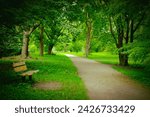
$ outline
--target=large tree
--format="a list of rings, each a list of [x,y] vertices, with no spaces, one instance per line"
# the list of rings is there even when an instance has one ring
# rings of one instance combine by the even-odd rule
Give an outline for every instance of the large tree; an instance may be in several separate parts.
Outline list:
[[[93,8],[94,7],[90,4],[91,2],[92,1],[80,0],[82,1],[76,0],[73,1],[73,0],[72,1],[70,4],[70,7],[68,7],[67,11],[68,19],[71,21],[79,21],[83,23],[85,23],[86,30],[85,45],[85,55],[87,58],[90,51],[90,47],[91,43],[92,35],[93,19],[92,21],[94,11]]]
[[[39,26],[41,25],[39,24],[46,25],[46,22],[51,22],[51,20],[55,20],[53,16],[53,14],[59,11],[60,12],[63,7],[64,3],[62,0],[62,2],[60,1],[44,0],[40,1],[30,1],[25,3],[30,7],[27,8],[25,12],[26,12],[25,16],[23,16],[24,20],[26,20],[25,24],[23,26],[23,41],[22,52],[21,54],[23,58],[27,58],[29,56],[28,51],[29,51],[28,49],[30,38],[30,36],[35,29]],[[42,41],[40,46],[42,47]],[[42,49],[41,51],[41,56],[42,54]]]
[[[137,1],[121,0],[122,1],[117,0],[113,0],[108,4],[109,9],[110,17],[109,15],[110,28],[110,32],[111,32],[114,39],[115,39],[116,45],[116,46],[119,50],[118,49],[119,57],[119,64],[125,66],[129,65],[128,64],[128,56],[129,54],[127,48],[125,48],[128,44],[133,43],[134,39],[134,36],[136,32],[140,27],[145,18],[146,9],[145,5],[140,5],[142,4],[141,1]],[[143,4],[145,4],[144,2]],[[133,7],[134,5],[134,9]]]

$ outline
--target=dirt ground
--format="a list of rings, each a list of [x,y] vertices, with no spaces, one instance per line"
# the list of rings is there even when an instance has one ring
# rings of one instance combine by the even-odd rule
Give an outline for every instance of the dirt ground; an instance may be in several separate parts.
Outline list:
[[[148,89],[143,86],[135,81],[132,80],[120,73],[113,69],[110,65],[102,64],[93,60],[91,60],[84,58],[77,57],[72,55],[66,54],[72,61],[76,67],[77,67],[79,76],[81,77],[87,89],[88,94],[90,99],[93,100],[141,100],[150,99],[150,89]]]
[[[39,83],[35,83],[33,86],[33,88],[45,90],[58,90],[62,89],[62,84],[58,82],[41,82]]]

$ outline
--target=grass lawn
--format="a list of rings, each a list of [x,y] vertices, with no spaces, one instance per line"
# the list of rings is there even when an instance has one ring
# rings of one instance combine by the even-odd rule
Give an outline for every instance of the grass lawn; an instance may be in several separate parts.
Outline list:
[[[117,55],[113,55],[107,52],[101,52],[99,53],[89,53],[91,54],[87,57],[90,59],[93,59],[100,62],[107,64],[118,64],[118,56]],[[72,52],[67,54],[71,54],[82,57],[85,57],[82,52],[77,52],[79,53],[75,52]]]
[[[145,86],[148,87],[150,87],[150,74],[148,70],[144,69],[142,65],[140,64],[135,65],[133,61],[131,59],[129,62],[130,66],[124,67],[119,66],[118,63],[119,59],[118,61],[118,55],[114,55],[110,53],[106,52],[102,52],[98,53],[91,53],[88,58],[91,59],[92,59],[105,64],[110,64],[114,65],[112,67],[118,71],[128,76],[130,76],[128,77],[139,82]],[[83,57],[83,53],[72,53],[75,55]]]
[[[34,70],[38,69],[40,71],[39,72],[33,75],[33,82],[26,80],[26,82],[22,82],[21,78],[16,75],[12,68],[12,64],[13,60],[0,60],[0,99],[21,100],[33,100],[31,99],[38,100],[73,100],[73,99],[77,100],[84,99],[88,99],[88,97],[86,93],[86,90],[82,81],[78,76],[76,68],[73,65],[70,59],[65,56],[61,55],[45,55],[44,57],[40,57],[35,55],[30,60],[26,60],[26,62],[28,69]],[[36,88],[33,88],[33,84],[37,82],[54,82],[58,82],[62,84],[62,88],[58,90],[44,90]]]
[[[118,64],[118,55],[113,55],[107,52],[103,52],[99,53],[91,53],[89,56],[90,59],[93,59],[97,61],[101,62],[105,64]]]

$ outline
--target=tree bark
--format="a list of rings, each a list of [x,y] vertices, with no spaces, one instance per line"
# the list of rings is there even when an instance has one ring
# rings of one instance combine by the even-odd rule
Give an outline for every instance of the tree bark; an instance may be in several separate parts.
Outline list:
[[[124,34],[123,30],[121,27],[120,32],[118,35],[118,49],[120,49],[119,52],[119,65],[124,66],[128,66],[128,54],[124,53],[124,49],[122,48],[123,46],[123,40],[124,36],[123,38]],[[127,40],[126,41],[127,43]]]
[[[43,25],[40,29],[40,39],[39,37],[40,45],[40,56],[43,56],[44,50],[44,45],[43,38],[44,28]]]
[[[125,17],[123,17],[121,16],[117,18],[116,22],[115,26],[116,25],[117,32],[118,34],[118,38],[115,37],[115,34],[112,27],[112,17],[109,17],[110,27],[110,31],[112,35],[115,40],[117,47],[119,50],[119,65],[123,66],[127,66],[128,64],[128,54],[124,52],[126,51],[125,49],[127,48],[123,48],[124,44],[133,43],[134,39],[134,34],[139,27],[143,20],[144,20],[145,16],[145,11],[141,16],[138,21],[136,20],[131,19],[127,14]],[[125,27],[125,25],[123,25],[124,20],[121,19],[124,18],[125,18],[126,22],[126,28]],[[125,30],[126,29],[126,33],[124,33],[124,28]],[[123,40],[124,39],[126,40]]]
[[[36,24],[31,28],[30,28],[27,30],[23,31],[23,43],[22,47],[21,56],[23,58],[27,58],[29,55],[29,49],[28,51],[29,41],[30,39],[29,38],[31,34],[40,24]]]
[[[88,15],[88,12],[87,14],[87,19],[86,23],[87,29],[86,41],[85,50],[85,57],[88,57],[90,49],[91,37],[92,26],[92,22]]]
[[[122,17],[120,17],[118,18],[116,23],[117,33],[118,34],[116,39],[116,37],[112,27],[113,27],[112,24],[112,17],[109,17],[110,29],[110,31],[115,41],[116,45],[119,50],[118,52],[119,58],[119,65],[123,66],[127,66],[128,64],[128,54],[123,53],[124,51],[123,47],[122,49],[124,42],[123,44],[124,34],[124,28],[122,24]],[[128,38],[129,32],[129,22],[127,18],[127,27],[125,41],[127,44],[128,42],[129,36]]]
[[[119,65],[124,66],[128,66],[128,55],[126,54],[122,54],[124,53],[119,52]]]
[[[124,53],[123,54],[124,50],[122,47],[123,47],[123,39],[124,33],[122,28],[120,29],[119,27],[118,38],[118,49],[120,49],[119,52],[119,65],[124,66],[128,66],[128,54]]]
[[[27,58],[29,56],[28,47],[29,43],[29,39],[30,31],[24,31],[23,34],[23,42],[21,56],[23,58]]]
[[[126,16],[126,34],[125,41],[127,45],[129,41],[129,35],[130,27],[129,18],[130,17]]]
[[[131,26],[130,31],[130,43],[134,42],[133,41],[133,37],[134,39],[133,35],[134,33],[133,24],[134,24],[133,20],[130,21],[131,25],[130,23]]]
[[[49,44],[48,47],[48,54],[51,55],[52,54],[52,50],[54,46],[54,44]]]
[[[117,40],[113,30],[112,21],[113,18],[111,17],[109,17],[110,30],[110,31],[114,39],[116,46],[118,46]]]

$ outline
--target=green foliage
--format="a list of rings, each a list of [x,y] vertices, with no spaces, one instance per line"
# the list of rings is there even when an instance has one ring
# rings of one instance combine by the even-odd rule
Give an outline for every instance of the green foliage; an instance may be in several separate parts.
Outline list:
[[[149,48],[150,40],[149,34],[150,28],[149,30],[150,19],[149,15],[150,7],[150,2],[146,0],[88,0],[90,1],[82,0],[56,0],[58,1],[50,0],[33,0],[35,1],[27,0],[1,0],[0,3],[1,10],[0,11],[1,22],[0,27],[0,39],[1,37],[0,46],[0,57],[4,56],[18,54],[20,53],[21,45],[22,31],[27,30],[37,23],[44,26],[45,30],[44,37],[44,46],[46,51],[49,45],[56,45],[55,48],[58,51],[73,51],[77,52],[82,51],[85,47],[86,31],[86,27],[85,22],[89,20],[93,22],[92,31],[91,52],[98,52],[102,51],[114,53],[118,51],[115,46],[117,45],[115,40],[113,38],[110,31],[110,26],[109,17],[112,16],[112,29],[117,40],[119,37],[120,29],[123,29],[123,46],[118,50],[129,55],[133,60],[136,64],[141,64],[147,65],[147,61],[149,61]],[[30,52],[37,52],[39,48],[39,28],[32,33],[30,40]],[[134,41],[132,44],[129,42],[125,42],[126,37],[127,33],[127,20],[129,20],[129,26],[131,30],[131,19],[133,22],[133,29],[134,33],[133,35]],[[131,32],[129,31],[129,41],[131,38]],[[86,16],[88,13],[88,19]],[[141,19],[143,15],[143,19]]]
[[[60,35],[61,37],[62,33],[61,31],[62,29],[61,21],[62,23],[61,19],[62,21],[61,17],[57,16],[55,16],[55,20],[51,19],[51,23],[49,25],[45,26],[45,30],[44,31],[46,35],[47,38],[46,39],[47,46],[50,45],[55,45],[57,42],[59,38]]]
[[[16,31],[16,28],[14,27],[7,27],[3,25],[3,26],[0,27],[0,36],[1,34],[0,41],[1,39],[0,44],[0,57],[7,56],[15,55],[20,54],[21,46],[20,33],[19,35]]]
[[[143,63],[145,67],[145,70],[149,72],[150,72],[150,54],[147,54],[146,58],[145,58]]]
[[[0,60],[0,66],[2,66],[0,69],[0,89],[1,87],[0,94],[0,99],[19,99],[17,100],[26,99],[47,100],[52,99],[56,100],[57,99],[61,100],[64,99],[64,100],[69,99],[88,99],[84,85],[81,79],[78,77],[76,68],[75,68],[70,60],[66,57],[61,55],[57,55],[53,56],[45,55],[44,57],[40,57],[36,55],[31,56],[36,59],[31,60],[27,60],[26,63],[28,67],[29,71],[31,69],[39,69],[38,73],[33,75],[33,78],[34,82],[30,82],[26,81],[27,82],[22,82],[20,77],[15,74],[12,70],[12,63],[13,61]],[[62,84],[62,89],[58,90],[44,90],[33,88],[34,83],[39,82],[54,82],[58,82]],[[5,84],[4,82],[5,79]]]
[[[134,60],[135,63],[139,63],[138,64],[143,62],[147,56],[148,52],[149,54],[149,49],[147,49],[142,45],[144,44],[148,44],[144,42],[145,43],[141,42],[140,43],[138,42],[136,43],[134,43],[129,46],[130,47],[131,46],[134,48],[130,48],[129,53],[130,53],[130,57]],[[148,46],[150,44],[149,42]]]
[[[65,1],[61,1],[57,0],[58,1],[44,0],[38,0],[34,1],[28,0],[1,0],[0,3],[1,10],[0,11],[0,20],[1,22],[0,27],[7,27],[7,30],[0,29],[1,33],[1,37],[7,37],[3,40],[2,44],[3,48],[1,46],[3,52],[1,56],[4,56],[5,53],[9,55],[11,55],[12,52],[10,52],[16,50],[18,54],[18,48],[20,52],[20,47],[16,48],[14,46],[12,51],[12,47],[13,46],[9,47],[5,44],[3,43],[11,43],[10,45],[12,44],[18,46],[18,45],[19,44],[14,42],[19,42],[11,38],[16,38],[16,35],[13,35],[17,32],[16,30],[12,30],[12,28],[16,27],[16,25],[21,29],[17,30],[19,31],[19,35],[22,34],[23,31],[27,31],[31,28],[36,24],[41,24],[45,26],[45,25],[52,24],[52,21],[56,21],[56,16],[60,16],[60,12],[62,12],[62,8],[64,7],[65,3]],[[7,49],[4,48],[6,47],[10,48],[9,51]],[[9,33],[9,37],[8,39],[8,35],[5,34],[8,33]],[[20,39],[19,37],[18,40]],[[5,51],[3,50],[5,49]],[[9,39],[10,38],[12,39]]]
[[[115,42],[109,30],[109,24],[108,19],[105,13],[104,15],[104,12],[99,12],[101,13],[96,13],[94,18],[93,29],[93,38],[91,42],[91,51],[94,52],[100,52],[105,51],[115,53],[117,50],[115,46]]]
[[[149,73],[150,72],[145,69],[144,69],[140,68],[142,69],[131,67],[125,67],[113,66],[113,68],[122,73],[128,76],[132,79],[144,85],[145,86],[146,86],[150,87],[150,81],[149,77],[150,77]]]
[[[112,39],[110,34],[103,33],[100,35],[98,36],[100,37],[92,39],[91,44],[91,52],[103,52],[103,51],[107,52],[116,53],[117,51],[117,50],[114,43],[113,44],[113,39]]]
[[[70,44],[70,49],[68,49],[72,52],[81,52],[84,46],[84,42],[82,41],[76,41],[71,43],[73,44],[71,46]]]
[[[144,67],[145,65],[147,69],[150,69],[148,62],[150,59],[149,57],[150,53],[150,46],[149,48],[150,42],[150,33],[149,35],[150,27],[150,17],[147,13],[147,16],[144,17],[146,17],[145,20],[144,20],[142,25],[138,31],[135,35],[135,39],[134,43],[133,43],[129,45],[128,46],[129,50],[128,48],[129,51],[128,52],[130,53],[130,57],[132,57],[136,63],[137,62],[139,64],[144,64]],[[149,11],[146,12],[149,13]]]
[[[65,52],[70,51],[76,51],[74,52],[81,51],[83,49],[84,43],[84,37],[85,39],[84,33],[83,24],[80,23],[82,22],[70,22],[66,20],[67,21],[62,22],[63,29],[62,30],[62,35],[60,36],[58,41],[56,45],[56,50],[59,51]]]

